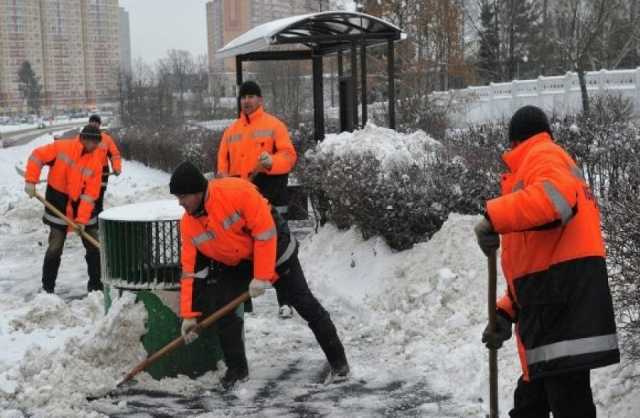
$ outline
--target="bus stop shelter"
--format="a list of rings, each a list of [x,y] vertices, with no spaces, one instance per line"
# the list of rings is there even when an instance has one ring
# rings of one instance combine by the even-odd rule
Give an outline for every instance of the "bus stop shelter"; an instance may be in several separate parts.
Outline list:
[[[340,112],[341,130],[350,130],[367,122],[367,48],[375,46],[386,45],[387,51],[387,81],[388,119],[390,128],[395,129],[394,42],[405,39],[406,35],[399,27],[379,18],[358,12],[328,11],[283,18],[262,24],[244,33],[231,41],[216,53],[216,59],[235,57],[236,63],[236,83],[238,87],[243,81],[243,62],[255,61],[312,60],[314,124],[314,136],[317,141],[322,140],[325,134],[324,118],[323,69],[323,57],[337,53],[338,69],[338,76],[347,82],[340,85]],[[343,55],[349,53],[351,75],[343,74]],[[360,80],[360,100],[362,117],[359,122],[357,84]],[[358,51],[360,55],[358,66]]]

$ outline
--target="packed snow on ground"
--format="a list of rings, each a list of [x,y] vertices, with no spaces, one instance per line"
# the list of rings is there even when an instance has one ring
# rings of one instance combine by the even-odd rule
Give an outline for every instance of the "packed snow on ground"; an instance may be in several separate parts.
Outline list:
[[[237,416],[260,417],[295,417],[299,416],[356,417],[485,417],[488,400],[488,354],[479,339],[486,322],[487,262],[475,244],[471,230],[479,217],[452,214],[432,239],[403,252],[391,251],[379,237],[364,241],[356,230],[340,231],[328,225],[301,240],[300,259],[312,290],[330,313],[343,340],[353,370],[350,381],[327,386],[320,381],[326,360],[299,315],[289,320],[279,320],[274,292],[255,300],[255,312],[246,316],[246,340],[251,379],[229,393],[221,394],[217,382],[225,366],[194,380],[183,376],[156,381],[144,372],[136,378],[135,389],[156,395],[125,394],[89,402],[85,396],[105,394],[146,355],[139,338],[145,333],[146,311],[129,291],[114,299],[113,307],[105,314],[102,292],[86,295],[87,276],[80,239],[70,235],[66,244],[55,295],[39,294],[42,261],[48,230],[41,222],[41,203],[24,195],[22,179],[15,174],[14,164],[23,165],[32,147],[51,140],[46,135],[29,144],[0,150],[0,409],[0,417],[41,417],[196,416],[206,418]],[[621,365],[593,371],[593,385],[599,417],[634,418],[640,406],[639,367],[626,359]],[[124,160],[123,175],[110,179],[106,207],[168,199],[168,174]],[[501,416],[505,416],[512,403],[511,395],[520,371],[513,340],[499,354]],[[361,131],[344,140],[369,144],[387,133],[379,128],[369,127],[366,136]]]

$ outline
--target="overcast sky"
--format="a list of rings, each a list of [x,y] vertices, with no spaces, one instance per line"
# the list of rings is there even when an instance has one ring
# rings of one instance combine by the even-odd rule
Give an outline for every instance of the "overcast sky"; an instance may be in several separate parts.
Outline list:
[[[132,57],[134,61],[139,57],[151,65],[164,56],[169,49],[183,49],[191,52],[194,56],[207,53],[206,22],[206,0],[119,0],[119,5],[129,12]]]

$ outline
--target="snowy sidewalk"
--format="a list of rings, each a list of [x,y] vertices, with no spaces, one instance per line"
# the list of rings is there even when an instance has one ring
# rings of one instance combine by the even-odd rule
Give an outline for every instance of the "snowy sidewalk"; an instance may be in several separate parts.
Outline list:
[[[145,312],[130,293],[119,299],[105,316],[101,292],[86,297],[87,276],[82,243],[73,235],[67,241],[55,295],[39,294],[41,270],[48,230],[41,222],[42,208],[38,201],[24,197],[22,179],[15,174],[14,164],[23,165],[33,147],[50,140],[45,136],[27,145],[0,150],[0,347],[0,417],[153,417],[157,416],[232,417],[484,417],[487,408],[488,382],[487,352],[478,340],[486,322],[486,262],[471,236],[476,217],[452,215],[432,240],[396,254],[377,238],[364,242],[356,231],[339,231],[327,225],[301,242],[300,258],[312,290],[329,311],[344,342],[353,373],[351,381],[329,386],[320,383],[326,370],[325,359],[309,330],[298,316],[286,321],[277,318],[277,304],[273,291],[255,301],[255,313],[246,316],[246,337],[251,379],[226,395],[217,391],[218,373],[210,373],[194,381],[184,377],[156,381],[143,372],[134,384],[116,397],[87,402],[85,395],[108,390],[146,355],[138,338],[144,334]],[[593,385],[600,417],[634,418],[640,408],[640,389],[633,377],[640,375],[639,368],[631,365],[594,371]],[[168,198],[168,174],[125,160],[123,175],[110,181],[106,199],[106,207]],[[506,417],[519,368],[513,340],[499,354],[501,412]]]

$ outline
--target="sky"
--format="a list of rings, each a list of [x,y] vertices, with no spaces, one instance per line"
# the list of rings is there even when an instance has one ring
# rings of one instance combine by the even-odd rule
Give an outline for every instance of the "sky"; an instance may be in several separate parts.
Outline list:
[[[208,0],[119,0],[119,5],[129,12],[132,59],[134,63],[139,56],[148,64],[154,64],[158,59],[166,56],[167,49],[182,49],[191,52],[194,56],[207,54],[206,11],[206,4]],[[354,8],[352,0],[336,0],[335,3],[349,10]]]
[[[182,49],[191,52],[194,56],[207,54],[206,11],[205,5],[208,0],[119,0],[119,5],[129,12],[132,59],[134,63],[138,57],[142,58],[146,63],[151,64],[164,57],[169,49]]]

